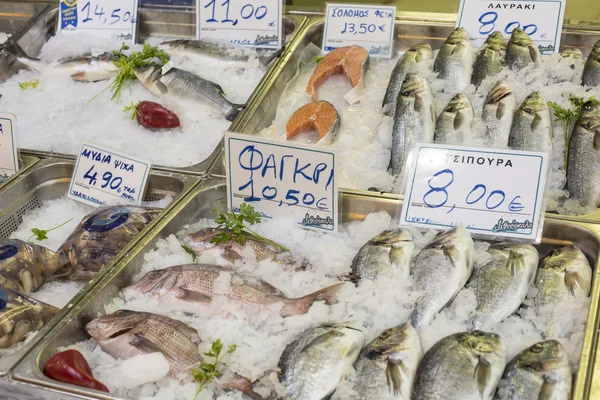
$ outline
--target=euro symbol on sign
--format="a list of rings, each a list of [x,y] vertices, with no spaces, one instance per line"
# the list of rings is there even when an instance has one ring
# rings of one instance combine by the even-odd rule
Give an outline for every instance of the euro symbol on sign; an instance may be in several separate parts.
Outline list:
[[[275,25],[275,21],[273,21],[269,23],[269,27],[274,27]]]
[[[385,25],[382,25],[378,27],[380,31],[381,30],[383,32],[385,32]]]

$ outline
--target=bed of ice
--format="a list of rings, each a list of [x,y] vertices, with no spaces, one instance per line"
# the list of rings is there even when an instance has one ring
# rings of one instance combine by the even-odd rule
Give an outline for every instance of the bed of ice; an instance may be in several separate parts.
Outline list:
[[[2,32],[0,32],[0,44],[1,44],[7,41],[12,35],[13,34],[9,34]]]
[[[413,290],[411,281],[383,278],[373,281],[361,281],[357,287],[350,283],[346,284],[338,296],[340,302],[330,307],[321,302],[315,303],[305,315],[282,318],[278,312],[281,305],[277,304],[257,315],[248,315],[236,305],[225,300],[215,302],[209,310],[199,310],[199,315],[187,315],[168,304],[126,289],[105,308],[107,313],[122,309],[159,313],[182,321],[196,329],[203,340],[200,351],[206,351],[214,339],[221,338],[225,347],[235,343],[238,349],[223,361],[230,369],[253,380],[259,380],[256,389],[262,395],[281,390],[275,374],[280,354],[294,336],[319,323],[350,321],[365,329],[365,344],[383,330],[407,321],[419,293]],[[277,287],[290,298],[300,297],[339,282],[337,276],[348,273],[353,257],[362,245],[383,230],[395,227],[387,212],[369,214],[365,221],[345,224],[336,235],[300,229],[292,220],[267,221],[255,227],[257,232],[290,248],[296,260],[308,259],[312,266],[303,271],[296,271],[294,266],[283,267],[278,263],[267,260],[257,263],[252,250],[247,248],[246,261],[235,265],[234,269],[252,273]],[[192,398],[197,387],[193,382],[164,379],[132,389],[126,385],[121,366],[123,361],[104,353],[94,339],[72,345],[82,352],[90,364],[96,377],[109,387],[113,395],[139,399],[174,400]],[[507,350],[507,361],[525,348],[543,339],[542,334],[548,327],[546,322],[548,310],[538,313],[534,309],[523,306],[518,312],[501,323],[495,331],[501,335]],[[420,332],[423,350],[427,351],[435,342],[448,335],[468,329],[467,320],[477,305],[473,289],[464,288],[452,303],[436,316],[432,323]],[[577,370],[590,299],[580,301],[562,305],[560,310],[554,308],[553,337],[560,340],[568,352],[573,370]],[[201,220],[177,233],[157,242],[156,249],[147,253],[141,271],[133,277],[135,281],[151,270],[193,262],[192,257],[181,248],[180,241],[185,235],[210,224],[208,220]],[[221,393],[212,386],[200,395],[199,399],[241,399],[241,393]],[[417,252],[434,237],[436,232],[412,230]],[[340,386],[333,397],[339,399],[352,399],[352,377]],[[475,262],[481,264],[489,259],[486,242],[476,242]],[[226,292],[231,284],[231,275],[223,271],[218,281],[217,290]],[[197,263],[212,263],[216,261],[213,256],[205,254],[197,258]]]
[[[119,104],[111,99],[111,92],[106,89],[111,81],[89,83],[75,82],[68,75],[48,65],[40,72],[22,70],[0,86],[0,108],[17,115],[19,127],[19,146],[24,148],[73,154],[77,152],[83,140],[105,146],[148,161],[153,164],[175,167],[184,167],[200,163],[212,153],[231,123],[218,113],[191,101],[170,96],[155,98],[138,80],[132,80],[128,89],[124,90]],[[227,97],[232,103],[244,104],[268,68],[259,64],[256,51],[246,48],[239,48],[234,51],[249,55],[247,67],[242,69],[228,69],[216,62],[212,65],[197,65],[192,61],[179,56],[173,56],[174,67],[187,70],[222,86]],[[55,35],[45,44],[40,55],[41,60],[49,62],[89,53],[92,48],[107,51],[120,49],[122,43],[114,36],[107,40],[84,33]],[[162,104],[177,114],[181,122],[181,127],[170,131],[162,132],[148,130],[131,119],[131,114],[123,112],[124,106],[143,100],[155,101]],[[17,83],[39,79],[37,88],[20,89]],[[143,45],[134,45],[132,50],[140,50]],[[154,45],[160,40],[153,40]]]

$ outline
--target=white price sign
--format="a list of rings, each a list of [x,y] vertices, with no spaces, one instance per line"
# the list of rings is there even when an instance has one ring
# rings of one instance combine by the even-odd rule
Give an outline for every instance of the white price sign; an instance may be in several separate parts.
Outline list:
[[[337,217],[338,201],[337,155],[334,150],[318,147],[230,133],[226,133],[225,139],[227,189],[229,210],[239,211],[241,203],[248,202],[266,218],[294,218],[299,226],[322,231],[337,232],[338,221]]]
[[[0,184],[7,180],[18,171],[19,168],[17,146],[16,123],[16,117],[14,114],[2,113],[0,116]]]
[[[512,150],[490,150],[482,148],[428,144],[417,144],[413,154],[413,160],[408,175],[403,207],[400,218],[400,225],[411,225],[428,228],[463,226],[476,235],[519,239],[525,241],[536,241],[541,235],[544,213],[543,205],[548,166],[548,155],[544,153],[529,152]]]
[[[476,46],[481,46],[489,34],[495,31],[501,32],[505,38],[510,38],[512,31],[517,28],[523,29],[538,46],[541,54],[552,54],[559,51],[566,0],[533,0],[527,1],[515,0],[507,1],[485,0],[461,0],[457,25],[466,29],[472,42]]]
[[[104,36],[115,34],[122,38],[130,39],[135,42],[138,0],[61,0],[59,12],[59,31],[92,31],[96,34]]]
[[[325,30],[322,47],[324,51],[328,52],[340,47],[355,45],[361,46],[369,51],[369,55],[374,57],[391,58],[393,54],[394,26],[396,6],[337,4],[327,3],[326,12]]]
[[[84,142],[81,147],[68,193],[68,197],[93,206],[99,206],[114,202],[118,199],[139,204],[142,200],[151,167],[150,163],[95,145]]]
[[[197,5],[197,36],[199,40],[209,39],[226,42],[232,44],[259,48],[278,49],[282,47],[282,22],[283,0],[198,0]]]

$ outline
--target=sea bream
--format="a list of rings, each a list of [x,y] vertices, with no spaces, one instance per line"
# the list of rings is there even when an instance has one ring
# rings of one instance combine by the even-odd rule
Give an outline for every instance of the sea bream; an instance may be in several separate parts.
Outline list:
[[[487,77],[491,77],[499,73],[505,65],[506,47],[506,42],[501,32],[497,31],[493,31],[487,38],[476,58],[473,69],[473,73],[471,82],[477,86]]]
[[[506,147],[508,144],[515,112],[517,107],[516,98],[513,92],[504,81],[499,81],[492,89],[487,96],[483,107],[482,120],[486,127],[486,144],[490,147]]]
[[[449,81],[449,82],[456,92],[463,92],[471,82],[473,69],[473,56],[470,45],[467,32],[464,28],[458,26],[449,36],[442,46],[434,62],[434,72],[438,72],[438,78]]]
[[[512,31],[511,37],[507,45],[506,56],[506,62],[510,68],[517,71],[522,69],[533,63],[536,67],[542,64],[542,58],[540,52],[537,46],[525,31],[519,28],[517,28]]]
[[[468,98],[462,94],[456,94],[449,102],[442,112],[438,117],[435,125],[434,142],[443,144],[458,145],[466,145],[470,143],[474,136],[473,128],[474,114],[472,106]]]
[[[553,149],[552,138],[552,121],[549,108],[545,99],[539,92],[532,92],[523,102],[520,106],[514,118],[509,139],[509,146],[514,149],[521,150],[545,152],[551,154]]]
[[[17,60],[32,70],[42,71],[44,67],[49,66],[66,73],[75,81],[82,82],[95,82],[110,79],[117,75],[120,69],[114,62],[114,57],[112,52],[105,52],[98,55],[94,55],[88,53],[78,57],[66,59],[51,63],[46,63],[40,60],[26,57],[18,57]]]
[[[581,65],[585,63],[585,59],[580,49],[576,48],[566,48],[561,54],[561,58],[560,63],[564,62],[571,63],[571,69],[575,69],[576,65],[577,64]]]
[[[311,140],[310,142],[328,145],[337,139],[337,135],[340,128],[340,117],[337,111],[333,105],[326,101],[316,101],[305,105],[296,110],[286,125],[286,136],[287,140],[298,140],[302,133],[313,131],[317,132],[317,136],[316,140]]]
[[[600,86],[600,40],[595,43],[592,50],[589,55],[584,68],[582,85],[586,86]]]

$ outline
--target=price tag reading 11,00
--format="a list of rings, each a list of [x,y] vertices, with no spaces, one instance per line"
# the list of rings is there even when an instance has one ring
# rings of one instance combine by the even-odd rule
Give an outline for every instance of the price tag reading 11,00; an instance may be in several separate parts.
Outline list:
[[[441,227],[464,226],[474,234],[481,236],[502,237],[534,242],[540,238],[544,215],[543,204],[548,165],[548,155],[543,153],[508,150],[491,150],[476,148],[430,144],[418,144],[413,154],[413,162],[408,172],[404,204],[400,218],[400,224],[431,228]]]
[[[120,38],[130,39],[135,42],[136,27],[138,0],[60,0],[59,25],[59,31],[93,31],[96,35],[109,36],[116,33]]]

